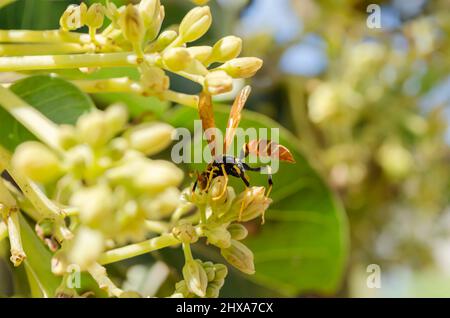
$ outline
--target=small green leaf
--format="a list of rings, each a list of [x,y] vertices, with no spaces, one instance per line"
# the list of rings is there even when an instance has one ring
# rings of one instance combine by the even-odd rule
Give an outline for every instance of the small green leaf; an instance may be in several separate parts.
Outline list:
[[[244,110],[240,128],[280,128],[280,142],[292,151],[297,164],[280,164],[280,169],[274,176],[274,186],[271,197],[274,201],[266,215],[266,224],[258,229],[258,234],[251,236],[243,241],[254,251],[256,274],[252,276],[239,275],[237,279],[247,278],[251,285],[257,284],[286,296],[294,296],[308,292],[328,294],[337,290],[341,281],[348,253],[348,232],[346,216],[339,202],[317,172],[311,166],[300,149],[300,143],[296,137],[265,116]],[[165,117],[174,127],[186,127],[192,130],[194,120],[198,119],[197,111],[183,107],[167,113]],[[225,129],[230,108],[222,105],[214,105],[217,128]],[[257,173],[249,173],[252,185],[267,185],[267,177]],[[225,296],[233,296],[234,291],[228,290],[228,286],[239,286],[239,289],[244,289],[243,283],[238,283],[234,280],[225,283]],[[197,251],[217,261],[214,251],[202,248]],[[190,165],[190,169],[204,169],[204,165]],[[233,184],[240,184],[239,180],[232,179]],[[259,226],[257,222],[253,225]]]
[[[58,124],[74,124],[79,116],[85,112],[95,107],[91,99],[72,84],[62,79],[41,75],[26,78],[17,82],[11,86],[11,90],[30,105],[34,107],[51,120]],[[12,151],[22,142],[35,139],[35,137],[6,111],[0,107],[0,143],[9,150]]]

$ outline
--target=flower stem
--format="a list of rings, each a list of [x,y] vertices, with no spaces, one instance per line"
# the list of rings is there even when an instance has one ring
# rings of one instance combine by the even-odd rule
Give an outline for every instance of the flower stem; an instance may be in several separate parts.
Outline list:
[[[184,244],[182,245],[185,259],[185,262],[192,261],[193,259],[192,253],[191,251],[190,244],[186,243],[182,243]]]
[[[181,93],[169,90],[167,90],[159,94],[154,94],[151,92],[145,90],[140,83],[132,80],[127,77],[115,78],[96,80],[72,80],[71,82],[82,90],[90,94],[95,93],[121,92],[128,93],[133,93],[145,96],[155,96],[176,103],[194,108],[197,108],[199,99],[198,96]]]
[[[154,251],[171,246],[176,245],[180,243],[172,234],[164,234],[160,236],[140,243],[132,244],[119,248],[111,250],[105,252],[100,256],[99,263],[103,265],[112,263],[116,262],[137,256]]]
[[[88,271],[93,278],[98,284],[101,289],[105,290],[108,294],[110,296],[120,297],[123,292],[123,291],[116,286],[109,278],[107,275],[106,269],[98,263],[95,263],[89,267]]]
[[[8,219],[7,217],[8,236],[9,234],[11,256],[10,259],[15,267],[20,266],[20,265],[26,257],[26,255],[23,249],[21,237],[20,232],[20,228],[18,211],[17,206],[14,210],[12,208],[10,211]]]
[[[38,70],[61,69],[70,69],[88,67],[119,67],[137,65],[138,63],[138,58],[136,54],[124,52],[126,53],[97,53],[58,55],[44,55],[32,56],[10,57],[0,57],[0,71],[23,71]],[[144,57],[146,61],[153,65],[159,56],[158,54],[146,54]]]
[[[88,34],[72,32],[68,32],[60,30],[46,30],[42,31],[34,30],[0,30],[0,42],[7,43],[56,43],[67,42],[85,44],[91,44],[91,38]],[[100,34],[96,35],[96,40],[99,44],[104,45],[108,43],[108,39]]]
[[[0,45],[0,56],[15,56],[32,55],[55,54],[85,53],[94,51],[96,47],[92,47],[85,45],[81,45],[77,43],[50,43],[46,44],[4,44]]]
[[[4,184],[0,178],[0,215],[6,223],[6,225],[10,242],[10,247],[11,255],[10,259],[13,264],[16,267],[20,265],[26,257],[22,244],[20,232],[20,227],[18,214],[19,209],[18,209],[16,201]]]

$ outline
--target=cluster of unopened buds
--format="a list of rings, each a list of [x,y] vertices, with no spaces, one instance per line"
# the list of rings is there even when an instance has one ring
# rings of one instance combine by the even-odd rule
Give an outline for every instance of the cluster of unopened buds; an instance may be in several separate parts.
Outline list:
[[[175,92],[170,89],[170,82],[167,72],[183,77],[198,84],[212,96],[233,91],[233,80],[252,77],[262,66],[262,60],[254,57],[239,57],[242,49],[242,40],[235,36],[227,36],[219,40],[212,46],[190,46],[189,43],[197,41],[207,33],[213,23],[209,6],[196,7],[187,13],[178,26],[173,26],[161,32],[165,11],[159,0],[143,0],[137,4],[118,7],[108,0],[105,5],[94,3],[89,7],[84,3],[69,6],[60,19],[61,29],[56,31],[1,31],[0,40],[5,43],[12,42],[0,50],[0,55],[16,55],[25,50],[24,54],[37,56],[27,59],[3,58],[0,62],[0,71],[23,71],[37,69],[49,69],[54,70],[70,68],[77,68],[84,72],[92,73],[101,68],[124,66],[136,66],[140,75],[140,81],[126,77],[89,80],[69,79],[86,92],[130,92],[154,97],[194,107],[198,104],[198,96]],[[72,31],[87,26],[89,30],[88,35]],[[105,27],[105,17],[112,22]],[[33,42],[25,48],[19,44]]]
[[[0,146],[0,169],[8,172],[11,180],[0,179],[0,239],[9,235],[11,246],[11,261],[18,267],[27,256],[21,241],[19,216],[23,211],[36,222],[36,233],[53,253],[51,268],[54,274],[63,277],[57,296],[77,296],[77,292],[66,285],[71,266],[88,273],[109,296],[124,297],[130,294],[116,286],[108,276],[104,265],[172,246],[182,245],[185,258],[181,281],[177,283],[172,297],[217,297],[227,275],[227,266],[194,259],[190,247],[204,237],[206,243],[219,248],[224,260],[246,274],[255,273],[252,251],[241,242],[249,234],[242,223],[263,216],[271,202],[264,187],[250,187],[237,195],[224,177],[215,177],[207,190],[180,189],[185,173],[171,161],[151,159],[171,144],[174,127],[160,121],[133,123],[124,104],[114,104],[103,110],[96,109],[82,115],[74,125],[56,125],[5,88],[0,87],[4,102],[2,106],[33,132],[40,141],[30,141],[20,144],[12,155]],[[26,42],[32,56],[0,57],[0,71],[16,71],[74,69],[92,72],[104,67],[137,66],[141,80],[135,81],[127,77],[94,80],[78,79],[71,81],[86,92],[128,92],[156,96],[162,99],[197,108],[198,96],[172,92],[166,71],[175,73],[201,85],[204,93],[215,95],[232,91],[233,79],[251,77],[263,64],[258,58],[238,58],[242,47],[241,39],[233,36],[225,37],[212,46],[187,46],[200,38],[209,30],[212,20],[209,7],[197,7],[188,12],[179,26],[160,32],[165,13],[159,0],[144,0],[139,3],[117,8],[113,3],[69,6],[60,19],[61,31],[0,31],[1,42],[14,43],[5,45],[4,50],[17,49]],[[89,28],[89,34],[71,32],[84,26]],[[14,113],[14,106],[22,104],[20,114]],[[112,22],[103,29],[105,17]],[[192,1],[201,6],[208,1]]]

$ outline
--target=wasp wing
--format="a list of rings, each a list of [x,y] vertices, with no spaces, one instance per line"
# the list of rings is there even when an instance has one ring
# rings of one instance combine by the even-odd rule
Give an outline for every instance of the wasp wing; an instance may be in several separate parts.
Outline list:
[[[224,145],[223,150],[226,154],[228,150],[233,141],[235,134],[236,129],[239,125],[241,118],[241,113],[249,96],[251,92],[251,86],[245,86],[236,98],[231,109],[229,119],[227,124],[225,140],[224,141]]]
[[[215,123],[213,107],[212,99],[211,95],[205,93],[201,93],[198,108],[199,116],[202,122],[202,127],[204,132],[213,157],[216,155],[216,142],[215,127]]]
[[[287,147],[283,146],[276,142],[268,140],[260,139],[262,140],[253,140],[246,144],[244,149],[245,153],[245,156],[249,154],[255,155],[259,157],[271,157],[286,162],[295,163],[295,160],[292,154]]]

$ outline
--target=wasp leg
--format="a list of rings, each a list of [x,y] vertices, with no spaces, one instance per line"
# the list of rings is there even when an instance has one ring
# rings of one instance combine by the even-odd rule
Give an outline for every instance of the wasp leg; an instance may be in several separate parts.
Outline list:
[[[215,171],[220,170],[216,167],[213,167],[210,172],[208,178],[206,189],[208,191],[212,181],[213,177]]]
[[[223,165],[222,163],[221,167],[223,175],[225,178],[225,184],[221,193],[216,197],[212,200],[218,200],[224,195],[227,190],[228,180],[228,175],[226,171],[224,163]]]
[[[240,175],[240,177],[243,181],[246,187],[250,187],[250,184],[248,178],[245,174],[245,172],[241,172]]]
[[[268,180],[268,188],[266,192],[266,197],[270,197],[269,196],[271,193],[273,186],[273,178],[271,168],[270,166],[257,167],[253,168],[247,165],[245,165],[246,170],[257,172],[261,172],[264,168],[267,170]]]

